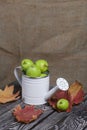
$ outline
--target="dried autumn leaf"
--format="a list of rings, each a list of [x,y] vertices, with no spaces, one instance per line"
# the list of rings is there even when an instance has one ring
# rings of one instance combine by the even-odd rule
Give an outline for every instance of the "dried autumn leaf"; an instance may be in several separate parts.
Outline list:
[[[37,119],[43,112],[43,110],[39,109],[35,109],[35,107],[31,105],[29,106],[27,105],[23,108],[22,109],[20,105],[19,105],[18,106],[14,108],[13,113],[13,114],[17,120],[18,122],[29,123]]]
[[[5,90],[0,89],[0,103],[6,103],[12,101],[14,101],[20,98],[19,94],[20,92],[19,91],[14,94],[13,91],[14,93],[14,86],[12,85],[13,86],[8,86],[6,85],[4,89]]]
[[[83,87],[81,83],[77,81],[75,81],[70,87],[68,90],[68,97],[70,105],[68,110],[66,111],[70,112],[72,108],[73,105],[76,104],[77,104],[81,103],[84,99],[84,94]]]
[[[82,84],[77,81],[75,81],[70,87],[68,90],[68,94],[70,97],[69,98],[71,103],[72,101],[72,106],[74,104],[78,104],[83,101],[84,97],[84,93]]]

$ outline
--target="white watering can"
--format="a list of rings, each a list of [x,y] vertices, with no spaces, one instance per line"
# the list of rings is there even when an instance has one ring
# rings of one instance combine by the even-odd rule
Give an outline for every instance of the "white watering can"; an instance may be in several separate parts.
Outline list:
[[[47,98],[48,99],[59,89],[64,91],[68,90],[69,86],[68,82],[63,78],[58,78],[56,81],[56,86],[54,87],[50,90],[49,91],[50,87],[50,77],[49,75],[45,77],[37,78],[31,78],[27,76],[22,73],[22,74],[22,76],[19,76],[19,69],[22,72],[21,70],[21,66],[19,66],[14,69],[14,74],[17,80],[22,88],[22,98],[24,102],[24,103],[32,105],[38,105],[45,104],[47,102]]]

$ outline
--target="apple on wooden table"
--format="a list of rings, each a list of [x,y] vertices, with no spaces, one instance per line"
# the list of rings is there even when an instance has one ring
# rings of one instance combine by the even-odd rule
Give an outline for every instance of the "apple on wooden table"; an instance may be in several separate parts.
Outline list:
[[[62,98],[58,100],[57,103],[57,108],[62,111],[66,111],[68,109],[69,105],[69,101],[66,99]]]

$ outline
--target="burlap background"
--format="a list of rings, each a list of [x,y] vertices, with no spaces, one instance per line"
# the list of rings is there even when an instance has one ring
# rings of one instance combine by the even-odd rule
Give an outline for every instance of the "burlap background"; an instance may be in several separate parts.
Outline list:
[[[70,83],[74,82],[76,80],[80,81],[84,86],[86,92],[87,80],[87,26],[87,0],[0,0],[0,87],[15,80],[15,78],[13,72],[15,67],[18,66],[23,58],[29,58],[33,60],[38,60],[36,59],[42,58],[46,59],[50,65],[49,68],[51,75],[51,85],[55,85],[56,78],[58,77],[62,77],[66,78],[69,82]]]

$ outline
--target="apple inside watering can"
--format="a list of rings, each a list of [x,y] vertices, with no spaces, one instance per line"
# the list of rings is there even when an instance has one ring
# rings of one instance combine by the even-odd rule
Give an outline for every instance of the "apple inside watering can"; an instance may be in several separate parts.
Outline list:
[[[69,86],[68,82],[63,78],[58,78],[56,81],[56,86],[54,87],[50,90],[50,75],[49,73],[39,77],[29,77],[28,75],[24,74],[22,68],[23,70],[22,66],[23,65],[16,67],[14,70],[14,74],[17,80],[22,88],[22,98],[24,102],[24,103],[32,105],[39,105],[44,104],[46,103],[48,98],[49,98],[59,89],[64,91],[68,90]],[[45,69],[41,69],[46,71],[47,70],[47,66],[45,66]],[[21,73],[22,72],[20,76],[19,74],[19,69]],[[47,62],[42,62],[45,63],[47,64],[45,65],[48,65]],[[35,73],[35,75],[39,75],[40,73],[39,74]],[[22,65],[23,63],[24,59],[23,61],[22,59]],[[27,74],[29,71],[28,69],[28,71]],[[39,61],[41,61],[40,59]],[[44,61],[43,59],[42,61]],[[32,62],[31,63],[32,65]]]

